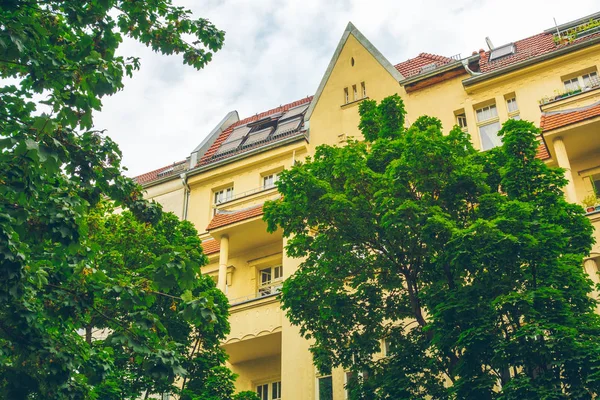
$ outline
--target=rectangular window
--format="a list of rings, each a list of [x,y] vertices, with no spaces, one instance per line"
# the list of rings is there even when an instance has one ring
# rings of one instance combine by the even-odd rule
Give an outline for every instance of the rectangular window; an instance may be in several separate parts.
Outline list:
[[[391,340],[388,338],[384,339],[383,338],[383,343],[382,348],[383,346],[383,352],[384,356],[389,357],[391,354]]]
[[[501,139],[497,134],[500,129],[500,123],[499,123],[496,105],[493,104],[488,106],[483,107],[476,110],[476,114],[479,127],[479,131],[481,140],[481,150],[487,150],[497,146],[501,145]]]
[[[333,393],[332,376],[324,376],[318,378],[318,400],[333,400]]]
[[[365,82],[361,82],[361,86],[362,98],[366,98],[367,96],[366,87]]]
[[[456,123],[461,129],[466,130],[467,130],[467,122],[466,115],[464,113],[456,115]]]
[[[214,204],[216,205],[232,200],[233,196],[233,186],[217,191],[214,192]]]
[[[502,145],[501,139],[498,135],[498,131],[500,130],[500,123],[497,121],[492,123],[480,126],[479,128],[482,144],[482,150],[486,150]]]
[[[265,384],[257,386],[257,393],[260,400],[269,400],[269,386],[268,384]]]
[[[263,188],[266,188],[264,189],[275,187],[275,184],[278,180],[278,174],[276,173],[272,173],[274,174],[270,174],[263,177]]]
[[[484,122],[498,117],[496,105],[494,104],[488,106],[480,108],[476,110],[477,120],[479,123]]]
[[[518,109],[518,107],[515,96],[506,100],[508,112],[511,113],[520,111]]]
[[[281,400],[281,383],[280,381],[278,382],[273,382],[272,385],[272,396],[271,400]]]
[[[574,91],[580,89],[580,86],[578,77],[574,77],[576,78],[569,79],[564,81],[565,90],[568,92]]]
[[[350,102],[349,99],[349,92],[347,87],[345,88],[344,89],[344,104],[346,104]]]
[[[600,197],[600,173],[592,175],[590,175],[589,178],[590,181],[592,186],[592,189],[596,195],[596,196]]]
[[[359,99],[358,96],[357,86],[355,85],[352,86],[353,92],[353,100],[355,101]]]
[[[596,72],[590,72],[590,73],[582,75],[583,86],[586,87],[591,87],[598,86],[600,83],[598,76]]]
[[[267,383],[256,386],[256,391],[258,396],[260,400],[281,400],[281,381],[276,381],[278,382]]]
[[[269,267],[259,270],[259,277],[258,296],[260,297],[269,295],[277,293],[281,290],[283,277],[283,270],[282,266],[277,266],[273,267]]]

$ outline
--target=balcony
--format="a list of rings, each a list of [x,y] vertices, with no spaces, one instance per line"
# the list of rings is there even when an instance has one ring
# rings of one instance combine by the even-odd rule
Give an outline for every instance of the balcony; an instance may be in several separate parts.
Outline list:
[[[282,313],[276,293],[232,304],[230,311],[230,321],[231,331],[222,346],[228,353],[230,357],[230,363],[234,364],[258,358],[262,358],[280,354],[281,350]]]
[[[600,79],[593,79],[585,86],[570,90],[555,90],[554,95],[546,96],[539,100],[540,108],[542,112],[554,111],[560,109],[564,106],[568,106],[570,108],[584,106],[600,98]],[[589,99],[592,101],[585,101]]]

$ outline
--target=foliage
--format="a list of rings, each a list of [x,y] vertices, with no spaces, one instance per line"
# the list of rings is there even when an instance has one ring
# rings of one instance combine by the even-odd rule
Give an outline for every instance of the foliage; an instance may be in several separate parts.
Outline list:
[[[379,103],[367,100],[360,104],[360,126],[366,142],[351,141],[344,147],[320,146],[313,158],[282,173],[278,186],[283,197],[264,206],[270,230],[280,227],[288,238],[287,254],[304,259],[296,273],[284,283],[281,300],[291,322],[299,326],[304,337],[311,339],[315,364],[324,373],[337,365],[364,377],[348,383],[352,399],[568,399],[591,399],[600,392],[600,319],[594,312],[596,301],[588,297],[593,285],[582,270],[582,259],[590,251],[592,227],[579,206],[566,202],[560,188],[566,184],[562,170],[549,167],[536,158],[538,128],[526,121],[507,120],[501,131],[503,146],[481,153],[474,150],[467,135],[457,127],[443,136],[440,120],[424,116],[405,129],[403,101],[395,95]],[[383,338],[391,345],[389,357],[377,357]]]
[[[140,220],[156,223],[162,218],[158,205],[144,202],[139,186],[122,175],[121,154],[114,142],[93,128],[92,112],[102,109],[101,98],[123,89],[123,78],[139,68],[139,59],[116,54],[124,36],[129,36],[164,54],[181,54],[186,64],[201,69],[222,44],[224,34],[204,19],[192,19],[189,11],[171,4],[170,0],[143,2],[124,0],[45,0],[5,0],[0,7],[0,214],[0,393],[3,398],[88,398],[96,376],[107,376],[120,367],[119,353],[103,348],[90,347],[76,332],[87,318],[98,318],[95,301],[111,281],[114,288],[111,294],[131,304],[119,306],[120,311],[128,307],[135,309],[134,315],[119,315],[117,320],[132,324],[130,333],[112,338],[135,353],[145,350],[133,348],[148,338],[136,342],[137,329],[147,332],[150,326],[139,326],[141,315],[154,305],[140,302],[141,293],[93,269],[101,250],[91,246],[88,215],[104,196],[129,210]],[[165,276],[147,276],[156,286],[176,293],[197,268],[200,259],[189,265],[182,264],[189,256],[169,256],[155,260],[154,266]],[[143,345],[157,351],[147,354],[147,369],[152,364],[160,370],[170,363],[171,374],[180,373],[183,367],[174,362],[176,351],[172,348],[160,348],[165,342],[161,340]],[[197,326],[202,316],[219,319],[208,300],[189,298],[183,316]],[[108,382],[103,388],[107,393],[120,390],[120,383]],[[193,37],[196,42],[190,46],[183,36]]]
[[[164,213],[162,218],[155,226],[138,222],[131,213],[91,215],[89,223],[90,239],[89,247],[97,250],[93,257],[87,257],[91,262],[82,273],[86,281],[77,280],[68,285],[71,292],[86,292],[93,299],[84,311],[89,317],[83,320],[87,329],[107,333],[105,338],[91,342],[93,349],[111,352],[114,356],[112,371],[102,371],[93,390],[102,399],[140,398],[144,393],[177,393],[178,389],[173,384],[175,378],[183,378],[185,392],[206,399],[228,399],[233,391],[233,373],[223,366],[227,357],[219,345],[229,331],[227,319],[228,301],[209,276],[199,276],[199,268],[208,261],[203,254],[197,232],[189,221],[180,221],[171,213]]]
[[[244,392],[240,392],[235,395],[234,394],[233,400],[260,400],[256,392],[250,391],[242,391]]]

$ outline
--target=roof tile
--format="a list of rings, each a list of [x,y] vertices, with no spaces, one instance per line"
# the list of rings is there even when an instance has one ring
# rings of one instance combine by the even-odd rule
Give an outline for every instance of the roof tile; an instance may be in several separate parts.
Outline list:
[[[261,203],[260,205],[237,211],[225,213],[217,213],[213,218],[205,230],[210,230],[238,222],[258,216],[263,214],[263,206]]]
[[[426,53],[420,53],[417,57],[410,59],[395,65],[395,68],[406,78],[417,75],[421,72],[421,68],[427,65],[433,64],[435,63],[437,67],[448,64],[454,61],[456,61],[451,58],[443,56]]]
[[[220,244],[217,240],[213,239],[209,239],[202,242],[203,254],[207,255],[219,252],[220,250]]]
[[[179,161],[160,168],[153,171],[148,172],[133,178],[138,184],[142,185],[158,179],[162,173],[167,172],[170,168],[174,168],[183,164],[186,163],[186,159],[182,161]]]
[[[555,112],[547,112],[542,114],[540,126],[543,132],[547,132],[551,130],[556,129],[592,118],[600,116],[600,102],[598,102],[586,107]]]
[[[480,71],[486,73],[506,67],[510,65],[556,51],[570,45],[587,41],[600,36],[600,32],[577,39],[571,43],[563,44],[555,44],[553,33],[541,33],[536,35],[514,42],[515,48],[515,53],[493,61],[489,61],[491,51],[481,52],[479,61]]]

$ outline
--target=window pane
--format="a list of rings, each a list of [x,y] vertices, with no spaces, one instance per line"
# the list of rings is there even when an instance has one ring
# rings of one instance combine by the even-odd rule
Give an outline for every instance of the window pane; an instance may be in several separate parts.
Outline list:
[[[500,125],[498,121],[490,124],[481,126],[479,127],[482,144],[482,150],[487,150],[502,144],[500,137],[497,134],[500,129]]]
[[[516,100],[516,98],[512,98],[507,100],[507,104],[508,112],[513,112],[518,111],[518,106]]]
[[[319,395],[318,400],[333,400],[332,378],[333,377],[329,376],[327,377],[323,377],[319,378]]]
[[[583,75],[582,77],[584,86],[589,87],[598,85],[598,77],[596,72],[591,72],[591,73]]]
[[[481,122],[497,117],[497,111],[496,106],[497,105],[493,104],[492,105],[481,108],[476,111],[478,122]]]
[[[600,196],[600,174],[598,174],[590,177],[596,194],[599,196]]]
[[[274,382],[272,385],[272,400],[280,400],[281,398],[281,382]]]
[[[565,88],[568,91],[572,91],[576,90],[580,88],[578,78],[574,78],[564,82]]]
[[[269,390],[269,386],[268,384],[264,384],[257,387],[257,393],[260,400],[269,400],[269,396],[268,394]]]
[[[274,268],[274,275],[275,279],[278,279],[282,277],[282,267],[280,266]]]
[[[266,284],[270,283],[271,279],[271,270],[269,267],[268,269],[262,270],[261,271],[261,284]]]

